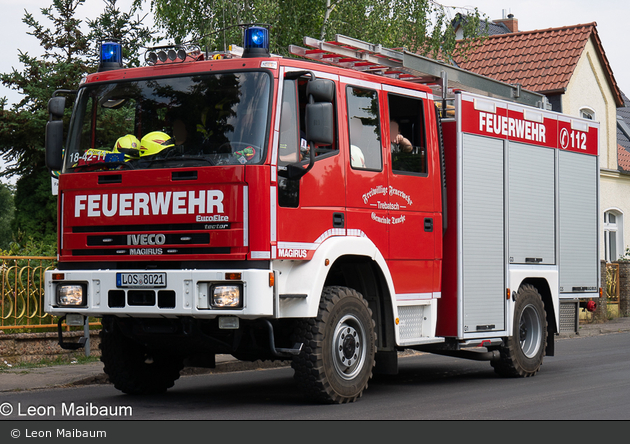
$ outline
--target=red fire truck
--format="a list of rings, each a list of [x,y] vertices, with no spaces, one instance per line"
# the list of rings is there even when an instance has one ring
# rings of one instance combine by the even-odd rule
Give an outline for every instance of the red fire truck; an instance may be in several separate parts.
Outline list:
[[[537,373],[545,355],[553,355],[554,336],[567,324],[575,329],[580,303],[599,296],[598,219],[598,123],[548,111],[542,98],[515,87],[476,77],[468,89],[464,72],[417,56],[339,40],[291,50],[303,59],[269,55],[265,28],[246,29],[244,51],[212,55],[180,48],[159,48],[147,55],[147,67],[124,69],[117,45],[106,43],[99,72],[86,77],[79,87],[62,155],[64,91],[50,100],[46,158],[50,170],[60,170],[58,189],[58,269],[46,272],[45,311],[59,317],[60,346],[75,349],[85,344],[63,340],[61,325],[86,325],[89,317],[101,318],[102,328],[100,345],[105,372],[118,390],[134,394],[162,392],[172,386],[184,366],[214,366],[216,354],[230,354],[240,360],[291,360],[298,386],[321,402],[348,403],[360,397],[374,373],[396,374],[398,352],[407,349],[489,361],[498,375],[528,377]],[[480,83],[513,91],[504,98]],[[422,62],[442,71],[439,75],[417,65]],[[523,103],[529,96],[541,101],[538,107]]]

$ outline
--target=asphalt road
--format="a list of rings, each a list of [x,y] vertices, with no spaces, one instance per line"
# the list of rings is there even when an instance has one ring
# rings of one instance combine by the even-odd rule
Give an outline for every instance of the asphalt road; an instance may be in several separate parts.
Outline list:
[[[295,388],[292,369],[287,368],[182,377],[166,394],[147,397],[133,397],[122,394],[108,384],[80,387],[0,393],[0,413],[5,414],[10,405],[12,412],[1,419],[24,420],[120,419],[141,420],[292,420],[382,420],[630,420],[630,332],[560,340],[556,342],[556,357],[546,357],[541,371],[531,379],[507,379],[496,377],[489,363],[424,354],[402,358],[399,362],[399,376],[376,376],[362,398],[356,403],[345,405],[318,405],[307,402]]]

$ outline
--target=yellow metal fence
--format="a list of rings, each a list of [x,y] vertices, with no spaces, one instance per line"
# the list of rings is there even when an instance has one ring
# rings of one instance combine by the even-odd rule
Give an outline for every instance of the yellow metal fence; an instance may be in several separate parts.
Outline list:
[[[40,256],[0,256],[0,331],[19,331],[40,330],[52,328],[57,328],[57,318],[45,313],[44,300],[44,293],[45,271],[56,268],[56,257]],[[89,325],[100,327],[100,323],[97,319],[89,318]],[[69,331],[70,327],[66,325],[65,329]]]
[[[0,330],[33,329],[40,329],[52,327],[56,327],[55,320],[44,312],[44,275],[46,270],[55,268],[56,257],[0,256],[0,280],[1,302]]]
[[[619,278],[619,264],[615,263],[606,263],[606,283],[607,297],[608,301],[615,303],[619,302],[620,291]]]

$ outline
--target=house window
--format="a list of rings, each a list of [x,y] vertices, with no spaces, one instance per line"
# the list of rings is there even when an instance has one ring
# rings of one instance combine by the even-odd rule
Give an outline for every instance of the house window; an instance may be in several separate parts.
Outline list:
[[[616,211],[606,211],[604,214],[604,246],[605,260],[608,262],[617,261],[623,254],[623,238],[622,222],[623,218],[622,214]]]
[[[583,119],[594,120],[595,118],[595,111],[589,108],[582,108],[580,111],[580,117],[585,118]]]

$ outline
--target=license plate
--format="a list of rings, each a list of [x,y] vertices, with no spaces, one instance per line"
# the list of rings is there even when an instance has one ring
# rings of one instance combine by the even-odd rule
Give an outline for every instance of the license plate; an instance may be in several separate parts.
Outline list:
[[[118,288],[139,287],[149,288],[158,287],[166,287],[166,273],[156,273],[139,272],[135,273],[116,273],[116,284]]]

